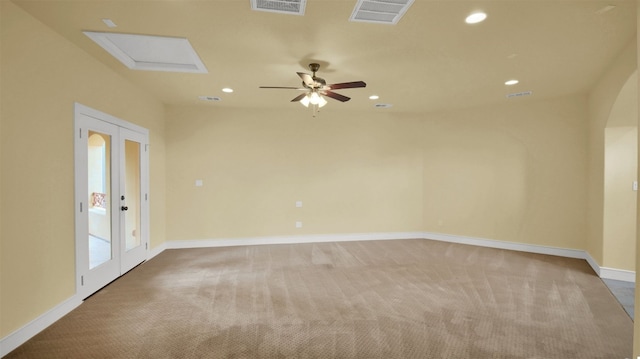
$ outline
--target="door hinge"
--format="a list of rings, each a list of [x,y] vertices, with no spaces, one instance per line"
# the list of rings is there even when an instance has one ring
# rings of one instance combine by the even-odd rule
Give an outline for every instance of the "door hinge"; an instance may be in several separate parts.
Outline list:
[[[82,130],[80,127],[79,132],[79,138],[82,138]]]
[[[145,144],[145,152],[149,151],[148,150],[149,144]]]
[[[148,195],[149,194],[145,193],[145,200],[148,200]]]
[[[84,203],[80,202],[80,212],[83,212],[83,204]]]
[[[84,278],[85,277],[81,276],[81,284],[83,287],[84,283]]]
[[[148,249],[148,243],[145,243],[145,249],[149,250]]]

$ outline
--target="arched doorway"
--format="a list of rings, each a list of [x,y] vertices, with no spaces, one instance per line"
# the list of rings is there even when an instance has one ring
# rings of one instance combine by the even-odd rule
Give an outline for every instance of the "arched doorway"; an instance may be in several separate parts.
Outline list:
[[[637,70],[629,78],[621,90],[610,112],[605,131],[604,199],[603,222],[603,257],[602,270],[606,271],[605,280],[627,311],[633,317],[634,287],[636,264],[636,223],[638,179],[638,101]]]

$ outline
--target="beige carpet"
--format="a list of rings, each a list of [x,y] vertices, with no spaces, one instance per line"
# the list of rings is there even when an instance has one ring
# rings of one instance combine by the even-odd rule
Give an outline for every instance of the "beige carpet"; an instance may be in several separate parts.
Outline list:
[[[124,276],[87,300],[77,309],[11,353],[8,358],[598,358],[614,359],[632,357],[633,322],[585,261],[416,239],[406,240],[168,250]]]

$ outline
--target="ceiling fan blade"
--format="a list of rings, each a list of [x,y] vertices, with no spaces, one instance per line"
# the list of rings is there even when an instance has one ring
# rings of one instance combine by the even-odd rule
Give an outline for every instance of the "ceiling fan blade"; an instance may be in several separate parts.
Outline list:
[[[305,73],[297,72],[297,73],[306,85],[310,87],[313,87],[315,82],[312,77],[311,75]]]
[[[295,98],[290,101],[292,102],[297,102],[303,99],[303,98],[308,94],[304,93],[300,95],[295,97]]]
[[[366,87],[366,83],[362,81],[357,81],[353,82],[349,82],[332,84],[328,85],[329,89],[335,90],[336,89],[358,88],[361,88]]]
[[[326,91],[322,91],[321,94],[326,96],[337,100],[343,102],[349,101],[351,99],[348,97],[331,91],[325,90]]]
[[[258,88],[269,89],[290,89],[301,90],[305,90],[307,89],[296,87],[287,87],[269,86],[261,86]]]

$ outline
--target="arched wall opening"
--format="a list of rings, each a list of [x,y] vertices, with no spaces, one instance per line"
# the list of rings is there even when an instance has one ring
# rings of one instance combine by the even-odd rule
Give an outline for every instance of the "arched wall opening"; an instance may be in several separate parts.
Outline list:
[[[604,196],[603,223],[603,267],[613,268],[632,272],[636,270],[636,214],[637,198],[638,120],[638,75],[636,70],[628,79],[620,91],[610,112],[605,130]]]

